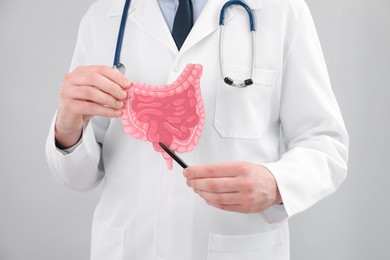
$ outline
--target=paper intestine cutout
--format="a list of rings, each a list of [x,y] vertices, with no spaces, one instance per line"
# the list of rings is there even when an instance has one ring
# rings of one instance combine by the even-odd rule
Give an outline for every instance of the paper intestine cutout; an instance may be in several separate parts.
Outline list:
[[[176,81],[171,84],[163,86],[156,86],[138,83],[133,83],[128,90],[128,96],[123,111],[122,121],[125,132],[135,138],[144,141],[150,141],[153,145],[154,150],[161,153],[166,161],[168,169],[172,169],[173,165],[172,159],[157,143],[161,142],[175,152],[183,153],[192,151],[199,141],[205,121],[205,115],[203,102],[200,87],[200,79],[202,72],[202,66],[199,64],[188,64]]]

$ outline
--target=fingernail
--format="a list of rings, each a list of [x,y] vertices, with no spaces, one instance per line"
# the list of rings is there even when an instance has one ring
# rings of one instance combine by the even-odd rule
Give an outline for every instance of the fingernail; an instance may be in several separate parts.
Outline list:
[[[187,169],[184,169],[183,172],[184,177],[186,177],[187,178],[189,174]]]
[[[122,90],[121,89],[120,94],[121,98],[124,99],[127,97],[127,92]]]
[[[130,87],[131,83],[129,80],[125,80],[124,85],[126,87]]]

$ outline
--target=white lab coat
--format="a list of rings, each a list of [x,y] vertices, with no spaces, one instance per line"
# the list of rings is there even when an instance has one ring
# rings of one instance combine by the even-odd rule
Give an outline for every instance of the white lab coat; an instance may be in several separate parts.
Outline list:
[[[243,90],[225,85],[222,80],[219,62],[219,12],[225,0],[208,1],[179,53],[156,0],[133,0],[129,11],[121,58],[127,69],[127,76],[131,81],[159,85],[173,82],[187,63],[201,63],[204,68],[201,86],[207,120],[200,141],[194,151],[180,155],[190,165],[204,164],[228,161],[248,161],[265,165],[273,174],[278,184],[284,203],[257,214],[245,214],[223,211],[209,206],[187,186],[180,167],[175,162],[173,171],[168,171],[160,153],[155,152],[150,143],[134,139],[124,132],[120,119],[94,118],[85,127],[81,144],[71,153],[65,156],[55,148],[53,124],[47,142],[47,159],[52,172],[65,185],[75,190],[84,191],[103,183],[101,198],[94,214],[92,230],[91,260],[115,260],[126,259],[139,260],[158,259],[181,260],[212,260],[255,259],[270,260],[289,259],[289,240],[287,219],[311,206],[336,190],[346,175],[348,147],[348,138],[338,106],[332,91],[321,49],[310,13],[303,0],[245,0],[254,11],[257,29],[256,40],[256,62],[253,74],[254,85]],[[93,5],[82,20],[72,67],[94,64],[112,65],[114,51],[124,0],[101,0]],[[251,63],[251,41],[247,16],[243,8],[236,6],[227,10],[223,53],[225,74],[235,79],[249,78]]]

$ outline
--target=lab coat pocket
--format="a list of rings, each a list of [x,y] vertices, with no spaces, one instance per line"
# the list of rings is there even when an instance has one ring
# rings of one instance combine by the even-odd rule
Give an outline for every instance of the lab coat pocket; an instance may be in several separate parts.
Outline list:
[[[91,253],[91,260],[108,260],[106,259],[115,260],[123,260],[124,256],[124,252],[125,232],[119,229],[109,227],[97,222],[98,221],[93,221],[92,230]]]
[[[210,234],[209,241],[209,247],[207,260],[260,260],[258,259],[267,260],[274,260],[279,259],[280,248],[278,248],[282,241],[282,236],[280,230],[276,230],[268,232],[248,235],[228,236],[224,235]]]
[[[221,137],[228,138],[255,139],[260,138],[266,126],[269,115],[269,99],[276,77],[276,71],[263,69],[254,69],[252,77],[254,84],[244,88],[240,88],[227,85],[222,78],[218,81],[215,110],[214,125]],[[229,66],[225,65],[224,70],[226,75],[234,79],[238,79],[243,80],[248,78],[250,74],[250,68],[237,66]]]

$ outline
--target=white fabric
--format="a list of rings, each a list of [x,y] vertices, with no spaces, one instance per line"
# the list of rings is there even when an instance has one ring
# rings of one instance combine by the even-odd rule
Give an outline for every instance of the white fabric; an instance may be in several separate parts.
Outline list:
[[[218,0],[208,1],[179,53],[156,0],[132,0],[122,50],[121,60],[127,68],[127,77],[132,81],[160,85],[173,82],[187,63],[201,63],[204,69],[201,85],[206,114],[206,120],[201,140],[193,152],[180,155],[186,162],[192,165],[229,161],[248,161],[265,165],[272,173],[277,181],[285,205],[275,206],[259,214],[243,214],[223,211],[209,206],[186,186],[181,167],[175,164],[172,171],[167,171],[164,159],[154,151],[150,143],[136,140],[125,134],[120,119],[93,118],[85,128],[82,142],[71,154],[63,155],[55,148],[53,124],[48,138],[46,150],[48,162],[52,171],[64,184],[75,190],[88,190],[102,181],[102,196],[94,214],[92,230],[91,260],[115,260],[124,259],[140,260],[157,259],[182,260],[218,260],[243,259],[288,260],[289,256],[288,218],[308,208],[336,190],[346,176],[348,137],[340,112],[332,91],[321,49],[310,13],[303,0],[252,0],[245,1],[255,10],[257,53],[254,74],[254,85],[244,89],[233,88],[224,84],[220,73],[218,44],[219,34],[218,20],[220,9],[226,1]],[[92,6],[81,22],[80,31],[71,69],[81,65],[102,64],[111,66],[123,1],[101,0]],[[226,74],[234,78],[244,79],[248,77],[251,64],[251,40],[246,13],[241,7],[233,7],[226,13],[224,48],[224,63]]]

